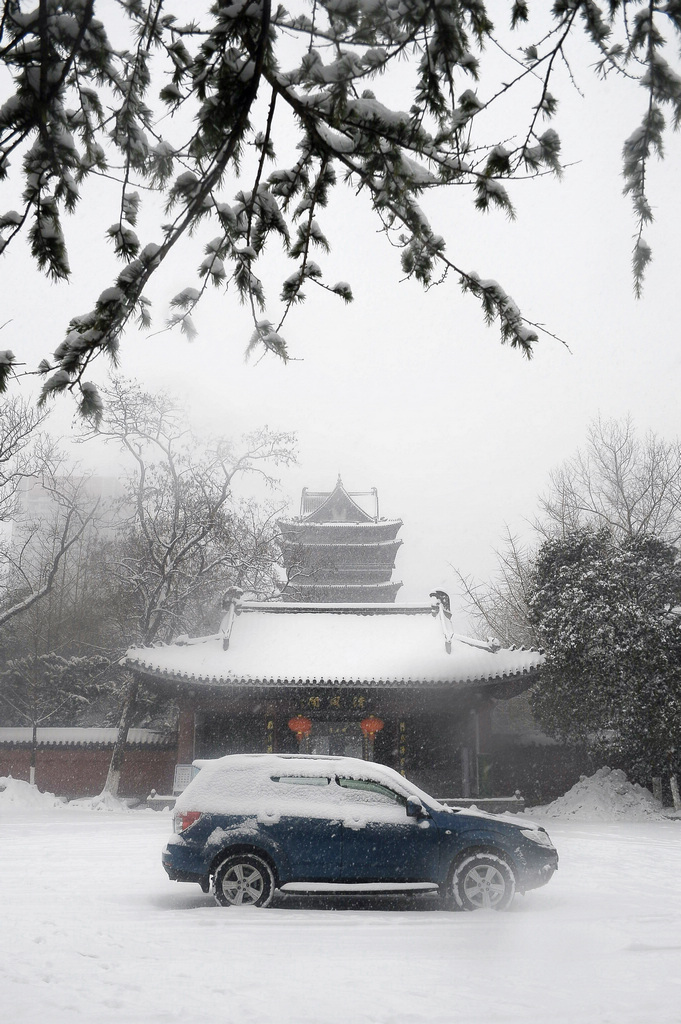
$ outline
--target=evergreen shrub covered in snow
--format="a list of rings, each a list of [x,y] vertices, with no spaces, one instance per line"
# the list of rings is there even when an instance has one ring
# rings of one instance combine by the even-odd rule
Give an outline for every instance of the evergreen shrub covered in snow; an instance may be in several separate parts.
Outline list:
[[[529,611],[546,655],[541,681],[533,696],[533,709],[543,727],[558,737],[597,748],[603,758],[625,768],[631,777],[643,782],[678,772],[681,765],[681,614],[681,568],[677,547],[657,539],[644,536],[616,540],[608,529],[598,531],[578,530],[545,542],[536,558]]]

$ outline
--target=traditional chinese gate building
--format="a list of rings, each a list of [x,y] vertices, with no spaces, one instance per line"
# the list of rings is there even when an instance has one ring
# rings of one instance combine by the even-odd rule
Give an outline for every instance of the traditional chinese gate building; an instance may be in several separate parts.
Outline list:
[[[338,604],[241,602],[232,594],[219,632],[211,637],[184,640],[160,647],[130,649],[123,663],[148,683],[177,698],[180,708],[177,748],[177,764],[188,764],[195,758],[242,752],[303,752],[360,756],[391,765],[431,792],[441,797],[499,795],[507,788],[503,779],[494,779],[489,746],[489,715],[494,702],[518,695],[534,682],[543,659],[538,651],[504,649],[453,633],[445,595],[437,595],[431,604],[401,606],[388,603]]]

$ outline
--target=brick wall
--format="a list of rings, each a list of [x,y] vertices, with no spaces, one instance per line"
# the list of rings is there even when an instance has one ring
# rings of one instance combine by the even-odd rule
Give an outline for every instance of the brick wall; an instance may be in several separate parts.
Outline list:
[[[68,747],[46,746],[38,748],[36,759],[36,784],[40,790],[71,798],[97,795],[102,791],[107,775],[112,748],[108,746]],[[121,777],[119,796],[145,798],[153,787],[158,793],[171,793],[176,756],[175,748],[163,749],[151,747],[132,747],[127,750]],[[29,748],[0,746],[0,775],[28,781],[31,753]]]

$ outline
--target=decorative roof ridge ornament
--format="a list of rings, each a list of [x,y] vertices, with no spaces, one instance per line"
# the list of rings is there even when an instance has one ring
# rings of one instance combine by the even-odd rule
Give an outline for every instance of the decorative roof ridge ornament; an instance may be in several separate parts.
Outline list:
[[[442,608],[447,618],[451,619],[451,604],[449,596],[447,593],[441,590],[435,590],[428,595],[434,599]]]
[[[472,647],[495,653],[501,650],[501,644],[498,639],[490,637],[485,641],[478,640],[455,633],[452,626],[452,616],[449,596],[445,591],[435,590],[428,595],[435,600],[432,606],[432,613],[439,617],[445,640],[446,653],[451,654],[453,639]]]
[[[232,629],[236,615],[239,611],[243,589],[234,586],[227,589],[223,595],[222,606],[226,613],[220,625],[220,633],[222,636],[222,643],[223,651],[227,651],[229,647]]]
[[[450,600],[449,596],[445,591],[437,590],[430,593],[429,596],[434,599],[433,611],[439,618],[444,636],[446,654],[451,654],[452,646],[453,630],[451,621],[452,617],[450,607]]]
[[[491,653],[496,653],[503,648],[498,638],[490,637],[486,640],[480,640],[470,637],[453,633],[452,637],[458,641],[475,648],[487,651]]]
[[[179,636],[172,641],[172,646],[176,646],[180,647],[205,644],[209,641],[214,640],[221,639],[223,635],[222,631],[215,634],[195,637],[191,637],[187,634],[183,634]],[[154,648],[164,648],[170,646],[163,642],[154,645]]]

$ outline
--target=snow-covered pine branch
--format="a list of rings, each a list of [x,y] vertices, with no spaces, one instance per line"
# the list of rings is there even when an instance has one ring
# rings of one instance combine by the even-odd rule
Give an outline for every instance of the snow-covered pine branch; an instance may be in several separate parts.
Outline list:
[[[10,259],[19,236],[26,234],[37,268],[58,282],[70,278],[68,220],[96,175],[119,179],[118,197],[92,232],[93,244],[110,245],[123,266],[112,282],[99,282],[90,310],[72,318],[53,354],[35,370],[45,376],[43,400],[68,390],[79,394],[82,415],[97,421],[103,411],[96,392],[83,375],[101,352],[116,358],[122,336],[130,322],[151,323],[145,288],[171,252],[188,234],[206,232],[205,253],[183,293],[201,299],[207,285],[233,289],[254,315],[249,348],[288,359],[290,348],[280,331],[289,307],[304,298],[303,284],[311,281],[349,302],[352,288],[327,282],[324,257],[333,242],[323,219],[331,195],[345,184],[369,194],[381,227],[404,234],[402,270],[428,286],[450,268],[481,302],[485,318],[499,325],[502,337],[530,355],[539,333],[502,289],[482,287],[471,273],[418,213],[424,192],[456,186],[456,201],[470,201],[484,213],[513,215],[513,177],[561,172],[559,121],[561,90],[574,87],[571,66],[586,38],[597,59],[597,75],[613,69],[611,83],[638,81],[642,90],[638,124],[624,144],[625,188],[633,200],[636,229],[632,261],[637,293],[653,251],[642,233],[652,220],[647,171],[652,156],[662,156],[665,133],[681,121],[681,75],[678,70],[681,0],[642,6],[634,0],[606,4],[591,0],[557,0],[549,13],[517,0],[504,12],[482,0],[296,0],[273,9],[269,0],[219,2],[182,24],[162,0],[129,0],[118,6],[95,0],[5,0],[0,33],[0,56],[13,86],[0,109],[0,178],[7,184],[7,210],[0,210],[0,250]],[[271,290],[269,252],[273,242],[283,246],[293,266]],[[0,355],[0,391],[17,372],[17,359],[9,351]],[[191,308],[175,309],[168,321],[192,336]],[[489,112],[504,103],[503,138],[490,137]],[[150,229],[153,192],[161,193],[167,218]],[[289,166],[292,115],[297,133],[297,162]],[[406,102],[394,105],[395,82]],[[494,42],[495,61],[486,57]]]

